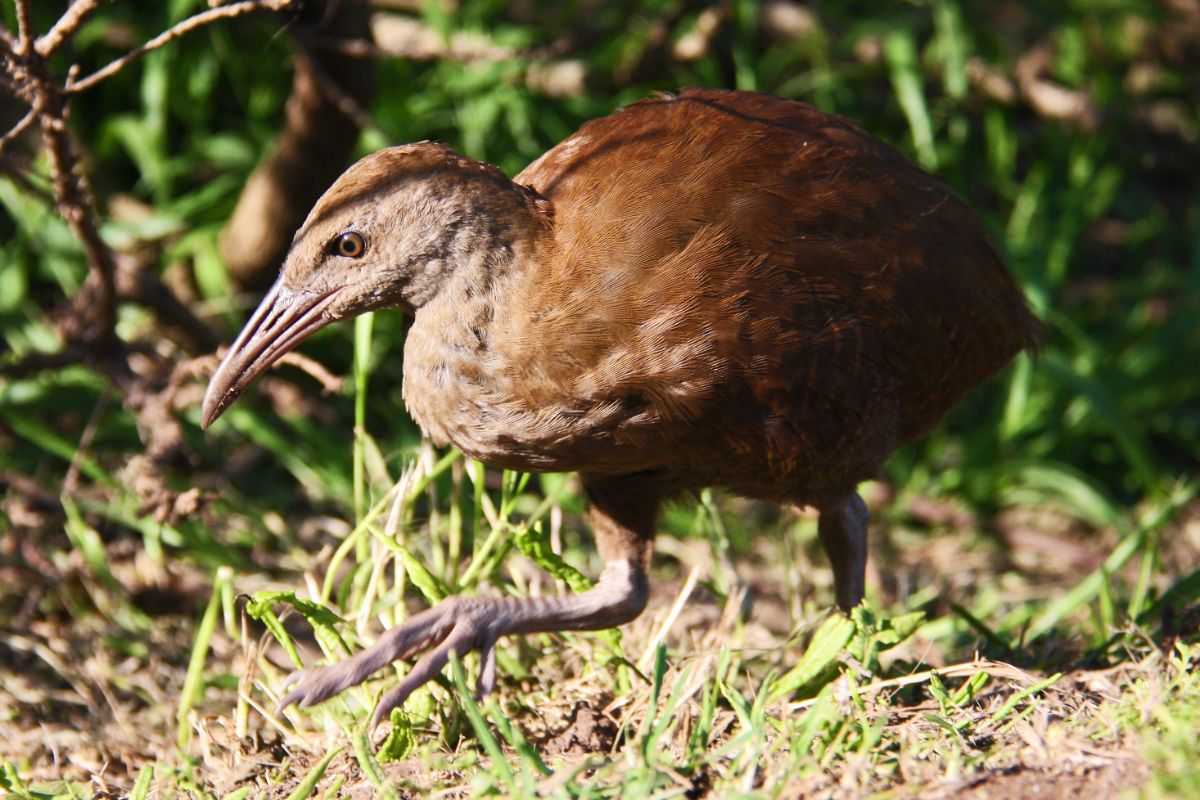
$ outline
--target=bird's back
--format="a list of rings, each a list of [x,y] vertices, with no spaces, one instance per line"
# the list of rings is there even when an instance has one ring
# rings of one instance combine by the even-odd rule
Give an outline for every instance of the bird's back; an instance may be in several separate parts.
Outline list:
[[[506,323],[505,347],[532,404],[569,402],[607,411],[597,442],[579,441],[581,469],[607,451],[616,454],[600,471],[628,466],[679,473],[678,483],[719,483],[749,494],[781,495],[780,482],[814,483],[813,469],[825,469],[821,481],[839,485],[869,477],[897,445],[927,432],[962,395],[1035,341],[1039,326],[974,214],[941,183],[848,122],[803,104],[758,94],[691,89],[679,96],[648,100],[587,124],[516,177],[553,202],[557,254],[531,275],[527,304]]]

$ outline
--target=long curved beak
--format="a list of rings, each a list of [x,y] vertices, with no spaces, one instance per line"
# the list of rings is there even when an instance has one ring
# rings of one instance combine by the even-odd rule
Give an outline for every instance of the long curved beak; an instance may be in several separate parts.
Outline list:
[[[334,320],[324,313],[339,290],[335,288],[323,293],[298,291],[284,287],[278,280],[268,292],[224,357],[211,378],[202,406],[202,427],[207,428],[231,405],[256,378],[307,337]]]

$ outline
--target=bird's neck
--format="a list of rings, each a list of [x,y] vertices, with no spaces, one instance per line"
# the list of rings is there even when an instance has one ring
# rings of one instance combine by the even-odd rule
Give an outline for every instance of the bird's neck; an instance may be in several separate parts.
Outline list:
[[[550,254],[552,243],[548,227],[535,224],[533,220],[503,223],[485,219],[466,222],[458,227],[442,252],[434,254],[425,262],[423,269],[410,280],[405,298],[415,311],[436,303],[446,310],[469,314],[474,310],[501,303],[514,278],[533,268]]]
[[[491,300],[491,295],[514,274],[549,256],[553,242],[553,219],[547,201],[525,187],[509,182],[501,189],[491,185],[488,192],[471,192],[469,197],[451,192],[429,204],[436,209],[439,200],[447,205],[437,211],[452,221],[445,228],[445,235],[419,254],[419,266],[410,273],[402,294],[405,303],[415,311],[448,294],[451,303],[472,306]]]
[[[493,352],[497,329],[521,304],[519,294],[530,290],[544,266],[554,259],[553,224],[533,206],[507,210],[511,213],[501,215],[478,215],[458,225],[444,252],[433,257],[419,278],[410,284],[407,299],[414,309],[414,323],[409,335],[409,345],[425,350],[426,366],[435,371],[451,367],[473,373],[470,363],[482,364]]]
[[[505,371],[497,362],[497,348],[506,319],[519,304],[518,299],[538,273],[540,265],[550,249],[549,235],[530,234],[512,237],[462,258],[441,284],[418,304],[405,343],[404,394],[409,412],[435,444],[451,442],[476,457],[491,456],[490,443],[477,438],[479,424],[472,410],[504,404],[507,393]]]

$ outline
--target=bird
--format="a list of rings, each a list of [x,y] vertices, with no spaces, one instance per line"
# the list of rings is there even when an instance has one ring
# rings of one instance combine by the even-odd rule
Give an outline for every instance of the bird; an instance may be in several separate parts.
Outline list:
[[[612,628],[636,619],[646,607],[657,512],[664,500],[708,487],[817,510],[819,540],[831,564],[837,605],[847,611],[863,600],[869,514],[857,485],[876,476],[893,450],[928,433],[966,393],[1041,340],[1042,328],[977,215],[944,184],[850,121],[798,101],[758,93],[694,88],[644,99],[583,126],[510,179],[501,170],[430,141],[390,147],[361,158],[331,185],[297,231],[275,282],[215,370],[202,404],[206,429],[255,378],[317,329],[368,311],[395,308],[412,316],[403,351],[403,399],[409,413],[434,445],[450,445],[491,467],[534,472],[578,472],[587,502],[586,518],[605,566],[593,587],[578,594],[533,598],[454,596],[413,616],[346,660],[296,671],[285,680],[280,708],[319,704],[397,660],[420,656],[399,684],[382,694],[371,720],[372,728],[445,667],[451,654],[480,653],[477,689],[484,696],[496,687],[496,642],[507,635]]]

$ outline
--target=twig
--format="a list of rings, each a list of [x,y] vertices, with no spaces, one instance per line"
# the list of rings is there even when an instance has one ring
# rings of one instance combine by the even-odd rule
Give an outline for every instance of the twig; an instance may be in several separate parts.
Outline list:
[[[495,46],[474,48],[459,46],[459,42],[452,42],[448,45],[443,42],[431,43],[420,41],[402,41],[386,40],[377,42],[363,39],[320,37],[315,44],[321,49],[352,57],[376,59],[383,58],[416,61],[431,61],[444,60],[471,63],[481,62],[488,63],[528,58],[528,54]]]
[[[344,378],[335,375],[318,362],[308,357],[294,351],[286,354],[280,359],[280,364],[289,364],[298,368],[305,372],[320,383],[325,394],[340,394],[345,382]]]
[[[325,366],[313,359],[300,353],[293,351],[281,357],[277,363],[281,365],[291,365],[306,373],[320,384],[323,394],[341,394],[345,384],[345,379],[332,373]],[[179,379],[183,377],[196,377],[206,379],[215,371],[220,359],[226,355],[228,348],[223,346],[213,353],[191,358],[177,366],[175,372]]]
[[[1030,49],[1019,58],[1014,69],[1014,76],[1021,94],[1032,109],[1042,117],[1053,119],[1076,125],[1086,131],[1094,130],[1099,122],[1100,114],[1088,91],[1070,89],[1046,77],[1054,57],[1054,46],[1048,41],[1043,41]]]
[[[21,120],[16,123],[11,129],[0,138],[0,154],[14,140],[18,137],[36,120],[37,116],[36,112],[31,108]]]
[[[14,49],[17,56],[24,56],[29,53],[32,43],[32,31],[30,19],[29,0],[14,0],[18,31],[18,37]]]
[[[0,375],[10,379],[17,379],[38,374],[46,370],[56,369],[78,363],[83,359],[82,353],[75,347],[68,346],[62,350],[52,353],[33,352],[10,364],[0,366]]]
[[[465,63],[487,63],[516,62],[524,69],[526,85],[535,91],[552,96],[576,95],[583,90],[587,71],[582,62],[564,58],[585,45],[587,38],[582,36],[561,38],[547,45],[525,48],[514,48],[499,44],[487,35],[473,32],[457,32],[448,39],[424,22],[401,15],[376,14],[371,21],[371,39],[345,38],[324,34],[312,38],[312,46],[316,49],[359,59],[402,59],[412,61],[450,60]]]
[[[497,44],[488,36],[476,33],[459,32],[446,39],[441,33],[422,21],[399,15],[379,14],[374,17],[371,24],[372,41],[357,39],[345,39],[326,36],[319,39],[317,46],[353,57],[385,57],[421,61],[444,59],[467,62],[492,62],[518,58],[522,53],[512,48]]]
[[[699,566],[693,566],[689,573],[670,610],[646,646],[643,653],[636,666],[643,673],[649,672],[659,646],[677,620],[687,601],[690,597],[697,583],[700,571]]]
[[[72,4],[47,33],[39,38],[34,46],[35,51],[44,58],[51,55],[70,37],[76,32],[87,16],[97,9],[101,4],[101,0],[75,0]]]
[[[499,45],[490,44],[481,34],[465,34],[447,44],[444,40],[434,41],[419,40],[408,41],[397,36],[394,31],[386,29],[380,41],[320,36],[314,40],[314,47],[356,58],[392,58],[416,61],[451,60],[465,63],[511,61],[546,61],[572,53],[572,42],[566,38],[549,44],[525,49],[512,49]]]
[[[67,124],[67,105],[46,59],[32,50],[28,0],[15,0],[20,40],[13,53],[4,54],[4,71],[15,88],[14,94],[29,105],[41,132],[42,145],[47,157],[56,207],[82,245],[89,265],[90,277],[98,288],[95,306],[88,315],[95,327],[88,335],[99,354],[110,350],[115,336],[115,258],[101,239],[95,215],[90,187],[85,175],[78,168],[79,161]],[[17,130],[26,127],[33,122],[27,118],[18,121]],[[68,83],[73,77],[74,69],[68,73]]]
[[[463,63],[486,63],[519,62],[524,71],[526,85],[534,91],[551,96],[572,96],[582,92],[586,79],[586,68],[581,61],[559,57],[570,52],[570,40],[563,40],[544,46],[521,50],[508,50],[497,46],[473,48],[461,46],[457,38],[447,45],[441,42],[434,44],[424,42],[410,43],[382,38],[378,41],[320,36],[313,39],[313,49],[331,52],[352,58],[367,59],[400,59],[412,61],[455,61]],[[463,34],[478,39],[478,34]]]
[[[78,163],[72,140],[65,124],[65,100],[45,75],[38,75],[35,103],[59,211],[83,246],[89,266],[98,283],[98,293],[94,316],[96,328],[91,337],[100,351],[108,349],[115,335],[115,283],[116,267],[114,255],[101,238],[95,214],[90,186],[84,174],[77,169]]]
[[[195,15],[173,26],[136,49],[117,59],[83,79],[68,83],[66,90],[69,94],[85,91],[115,74],[129,64],[150,52],[163,46],[197,29],[213,22],[238,16],[257,10],[283,11],[294,7],[299,0],[244,0],[233,4],[210,9]]]

